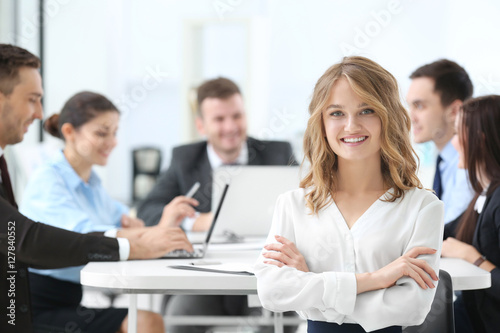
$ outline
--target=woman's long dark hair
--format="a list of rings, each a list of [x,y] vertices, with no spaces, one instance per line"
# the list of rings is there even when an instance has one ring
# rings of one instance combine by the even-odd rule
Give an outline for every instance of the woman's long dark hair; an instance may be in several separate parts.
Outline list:
[[[478,176],[482,175],[487,178],[490,182],[486,195],[490,196],[500,184],[500,96],[496,95],[490,95],[472,99],[465,102],[460,113],[461,121],[458,129],[459,139],[464,149],[464,160],[465,166],[468,171],[470,183],[476,194],[463,215],[457,228],[456,238],[467,243],[471,244],[479,215],[474,208],[476,200],[481,193],[485,190],[479,180]]]

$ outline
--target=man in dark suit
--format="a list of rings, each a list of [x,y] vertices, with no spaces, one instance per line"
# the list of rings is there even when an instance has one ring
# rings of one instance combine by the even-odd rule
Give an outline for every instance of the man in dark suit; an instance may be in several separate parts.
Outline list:
[[[155,225],[160,219],[164,206],[177,196],[187,193],[194,183],[200,182],[201,186],[194,197],[199,203],[197,210],[201,213],[197,219],[185,219],[183,226],[186,230],[203,231],[209,229],[212,219],[211,209],[212,203],[212,170],[223,165],[297,165],[291,146],[288,142],[268,141],[261,141],[247,136],[247,124],[242,95],[237,85],[229,79],[218,78],[204,82],[197,90],[197,109],[196,126],[199,133],[206,136],[207,140],[174,148],[170,166],[166,172],[161,175],[153,189],[139,207],[138,216],[145,221],[146,225]],[[247,306],[247,296],[204,296],[191,295],[187,296],[172,296],[168,303],[167,315],[247,315],[253,312],[259,312],[260,309],[252,310]],[[177,326],[168,328],[168,332],[204,332],[206,327]]]
[[[177,196],[186,194],[194,183],[200,182],[201,186],[194,197],[199,203],[197,209],[201,214],[196,220],[186,221],[183,226],[186,230],[201,231],[207,230],[210,225],[212,218],[210,212],[212,204],[212,170],[222,165],[296,165],[291,146],[288,142],[268,141],[261,141],[247,136],[247,125],[242,96],[238,87],[234,82],[224,78],[218,78],[204,83],[198,88],[197,97],[198,113],[196,119],[196,126],[199,133],[206,136],[207,140],[174,148],[170,167],[159,178],[155,186],[138,208],[138,216],[145,221],[146,225],[156,225],[160,220],[164,206]]]
[[[22,141],[29,126],[34,120],[42,118],[41,100],[43,93],[39,71],[40,61],[37,57],[25,50],[11,45],[0,44],[0,168],[1,172],[0,203],[0,325],[0,332],[31,332],[32,328],[27,267],[44,268],[57,268],[82,265],[92,261],[113,261],[131,259],[142,259],[159,257],[169,251],[180,248],[192,251],[192,247],[181,229],[162,226],[124,230],[119,230],[116,238],[104,237],[103,233],[79,234],[32,221],[18,212],[5,160],[3,155],[5,147]]]

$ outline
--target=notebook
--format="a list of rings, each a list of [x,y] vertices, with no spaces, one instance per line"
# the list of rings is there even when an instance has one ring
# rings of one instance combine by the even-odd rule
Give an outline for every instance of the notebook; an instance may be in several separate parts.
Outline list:
[[[224,184],[230,181],[231,187],[227,192],[224,205],[220,212],[214,234],[215,242],[221,242],[225,239],[228,242],[250,241],[266,237],[270,229],[276,201],[279,195],[290,190],[298,189],[300,180],[300,168],[296,166],[226,166],[214,170],[213,177],[212,197],[214,202],[223,194]]]
[[[211,226],[201,247],[195,247],[194,252],[190,252],[183,250],[175,250],[164,255],[161,259],[172,259],[195,258],[203,258],[207,251],[210,240],[212,235],[224,201],[229,187],[229,183],[226,183],[223,189],[222,196],[221,196],[216,210],[214,216]]]

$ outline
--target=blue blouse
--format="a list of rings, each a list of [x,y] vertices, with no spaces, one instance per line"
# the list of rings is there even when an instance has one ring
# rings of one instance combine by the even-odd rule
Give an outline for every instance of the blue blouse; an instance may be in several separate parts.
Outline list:
[[[459,155],[458,154],[450,140],[440,153],[443,160],[439,166],[441,172],[441,176],[443,191],[441,198],[445,205],[445,215],[444,220],[445,224],[454,220],[464,212],[473,198],[474,192],[469,183],[467,170],[458,168]]]
[[[38,168],[32,176],[25,190],[20,208],[21,213],[30,218],[53,226],[81,233],[101,232],[120,227],[121,218],[122,214],[128,214],[128,208],[124,205],[113,199],[106,193],[97,174],[92,170],[88,183],[84,182],[68,162],[61,150],[52,161]],[[80,271],[83,266],[49,270],[29,269],[33,272],[76,283],[80,283]]]

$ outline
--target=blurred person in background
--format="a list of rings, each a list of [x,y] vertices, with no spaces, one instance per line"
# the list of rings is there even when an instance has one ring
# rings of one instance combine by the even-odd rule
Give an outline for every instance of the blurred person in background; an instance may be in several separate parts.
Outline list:
[[[247,121],[243,98],[239,88],[233,81],[221,77],[203,82],[197,89],[197,107],[196,128],[201,135],[205,136],[206,140],[173,148],[171,165],[160,177],[152,190],[138,207],[138,216],[144,220],[147,225],[155,225],[159,220],[165,206],[177,196],[187,193],[194,183],[200,182],[201,186],[194,196],[199,202],[197,210],[200,214],[195,218],[186,218],[181,225],[187,231],[207,231],[212,221],[212,170],[224,165],[297,165],[291,146],[288,142],[258,140],[247,135]],[[260,313],[260,308],[254,309],[248,307],[247,296],[176,295],[169,298],[167,315],[232,315],[239,316],[251,313]],[[208,327],[177,326],[168,328],[169,332],[177,333],[186,332],[204,332]],[[287,330],[295,329],[287,326]]]
[[[45,121],[44,127],[52,135],[63,140],[65,144],[64,149],[58,152],[54,159],[38,168],[30,179],[25,191],[20,212],[32,219],[50,222],[53,226],[82,233],[103,232],[105,236],[115,237],[121,233],[144,227],[142,220],[128,216],[129,211],[127,207],[109,196],[103,188],[100,178],[93,169],[94,165],[105,166],[109,157],[117,143],[116,136],[119,124],[119,111],[105,96],[92,92],[84,91],[74,95],[65,104],[60,114],[55,114]],[[82,295],[82,287],[80,283],[80,271],[83,267],[78,266],[51,270],[30,269],[30,286],[34,321],[35,327],[44,327],[56,330],[64,328],[67,322],[74,323],[74,327],[84,331],[99,332],[114,332],[119,328],[126,331],[127,323],[125,319],[128,309],[92,309],[94,314],[91,318],[80,314],[88,308],[80,306]],[[175,220],[182,220],[185,216],[194,215],[193,205],[198,205],[195,199],[181,197],[169,204],[164,210],[159,226],[168,227],[175,224]],[[148,311],[138,311],[138,330],[146,332],[164,332],[162,316]],[[185,240],[182,236],[172,240],[172,245],[182,247]],[[173,233],[182,232],[177,228],[171,228]]]
[[[455,310],[456,332],[493,333],[499,332],[500,325],[500,171],[500,95],[491,95],[472,99],[465,102],[456,119],[456,126],[457,134],[452,141],[459,154],[458,167],[468,170],[470,183],[475,192],[475,196],[460,219],[446,225],[445,230],[445,239],[442,250],[442,257],[461,258],[491,273],[491,287],[486,289],[463,291],[462,296],[472,328],[467,331],[462,327],[463,318],[464,314]]]
[[[463,213],[473,197],[473,191],[467,180],[467,171],[457,167],[458,159],[458,153],[450,142],[455,132],[454,127],[455,118],[463,102],[472,97],[473,86],[468,74],[463,68],[453,61],[442,59],[420,67],[409,76],[412,80],[406,98],[411,115],[413,136],[416,143],[424,143],[430,141],[434,143],[439,152],[433,186],[436,195],[445,203],[445,224],[454,220]]]
[[[138,216],[144,220],[148,226],[158,224],[164,206],[177,196],[187,193],[191,186],[198,181],[202,185],[194,196],[200,203],[196,210],[201,213],[197,218],[184,221],[183,226],[185,230],[200,231],[206,231],[210,226],[212,219],[211,209],[212,201],[212,170],[224,165],[297,165],[291,146],[288,142],[271,141],[262,141],[247,136],[247,119],[242,95],[238,86],[231,80],[224,78],[218,78],[204,82],[197,88],[197,106],[196,127],[200,135],[206,136],[206,140],[173,148],[171,165],[159,178],[155,186],[138,208]]]
[[[41,78],[39,71],[40,59],[26,50],[9,44],[0,44],[0,171],[1,175],[0,198],[0,280],[5,281],[15,280],[15,296],[10,296],[8,283],[0,283],[0,291],[4,296],[0,298],[1,317],[5,319],[1,324],[2,332],[33,332],[33,327],[27,267],[48,269],[83,265],[91,261],[110,261],[157,258],[170,251],[180,248],[192,251],[192,247],[185,235],[179,228],[168,228],[161,226],[146,228],[131,228],[126,232],[119,232],[116,238],[104,236],[102,232],[94,232],[87,234],[77,233],[34,221],[19,213],[4,154],[5,147],[21,142],[30,125],[37,119],[42,119],[43,113],[41,101],[43,94]],[[159,321],[157,326],[163,326]]]

